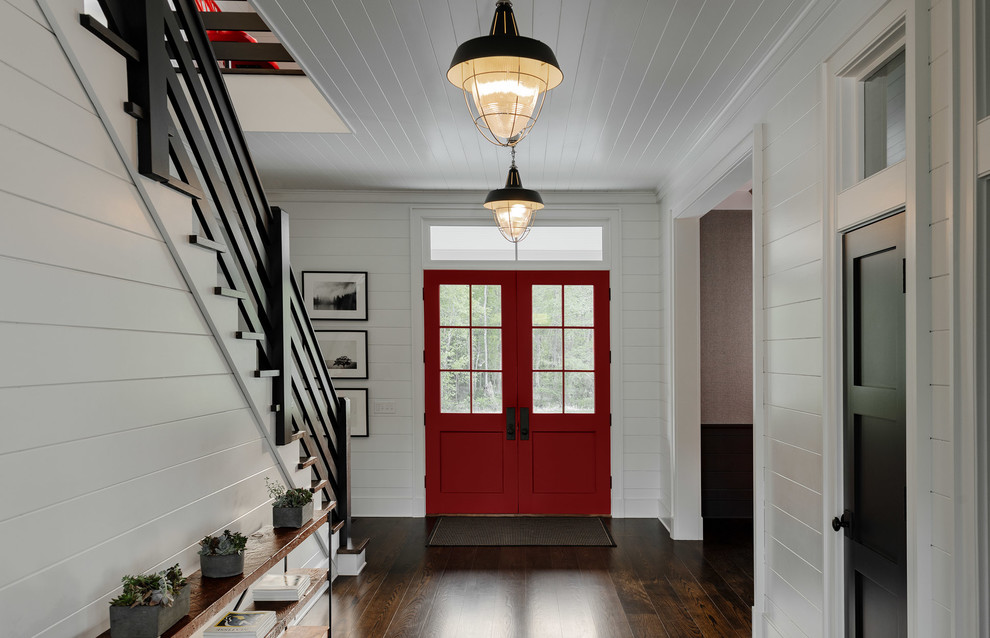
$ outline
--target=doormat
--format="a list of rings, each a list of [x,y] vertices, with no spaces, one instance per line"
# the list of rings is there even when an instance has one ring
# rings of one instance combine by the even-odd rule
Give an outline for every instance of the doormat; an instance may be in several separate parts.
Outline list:
[[[427,542],[427,547],[456,546],[571,546],[615,547],[615,543],[601,517],[451,517],[445,516],[439,518]]]

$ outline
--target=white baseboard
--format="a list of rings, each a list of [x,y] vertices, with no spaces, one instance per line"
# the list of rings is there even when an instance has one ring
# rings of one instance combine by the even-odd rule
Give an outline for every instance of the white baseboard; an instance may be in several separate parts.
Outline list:
[[[668,534],[672,534],[673,519],[669,515],[665,516],[661,515],[659,518],[662,524],[668,532]]]
[[[652,519],[659,518],[659,501],[656,499],[625,499],[625,507],[624,518],[650,518]]]
[[[414,517],[413,511],[414,503],[411,499],[391,498],[352,498],[352,517]]]
[[[668,528],[673,540],[703,540],[703,518],[699,516],[696,517],[690,516],[671,519],[671,524]]]

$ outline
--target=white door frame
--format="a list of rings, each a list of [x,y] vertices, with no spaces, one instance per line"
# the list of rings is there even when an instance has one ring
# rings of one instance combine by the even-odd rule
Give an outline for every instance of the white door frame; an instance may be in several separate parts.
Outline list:
[[[931,312],[931,244],[929,231],[931,194],[929,167],[929,108],[931,92],[928,68],[929,36],[928,3],[917,0],[894,0],[883,7],[828,59],[822,69],[822,94],[826,112],[823,124],[827,156],[824,164],[825,202],[825,380],[823,520],[828,521],[843,510],[843,442],[842,233],[901,209],[905,210],[907,411],[906,434],[907,475],[908,635],[913,638],[927,636],[932,623],[930,402],[932,365]],[[906,160],[851,186],[844,165],[856,164],[857,117],[857,82],[901,41],[906,48]],[[831,532],[825,525],[825,635],[843,635],[845,623],[844,535]]]
[[[665,336],[667,367],[671,370],[670,399],[668,407],[671,447],[671,518],[663,521],[674,540],[701,540],[703,536],[701,509],[700,385],[700,298],[698,289],[700,278],[699,219],[746,184],[753,181],[754,136],[748,134],[712,172],[718,177],[706,188],[688,201],[676,203],[665,220],[667,236],[671,237],[667,257],[667,289],[672,292],[664,320],[670,328]],[[754,491],[754,500],[763,495]],[[754,441],[756,436],[754,404]]]
[[[429,257],[429,229],[431,225],[492,225],[491,217],[485,217],[479,222],[476,204],[416,205],[410,207],[410,231],[411,343],[414,367],[422,373],[412,375],[412,414],[425,414],[425,399],[424,364],[417,353],[424,353],[424,302],[421,293],[424,283],[423,268],[462,270],[608,270],[613,299],[610,305],[610,346],[612,353],[610,377],[611,412],[613,417],[610,440],[610,458],[612,478],[612,517],[624,518],[623,479],[624,462],[622,321],[620,301],[622,297],[621,208],[608,205],[573,204],[564,198],[555,201],[551,196],[548,203],[557,204],[556,210],[541,210],[541,222],[552,225],[601,226],[603,230],[603,261],[506,261],[474,262],[456,261],[434,262]],[[413,459],[411,471],[412,499],[412,517],[424,517],[426,512],[425,497],[426,450],[424,422],[421,435],[413,437]]]

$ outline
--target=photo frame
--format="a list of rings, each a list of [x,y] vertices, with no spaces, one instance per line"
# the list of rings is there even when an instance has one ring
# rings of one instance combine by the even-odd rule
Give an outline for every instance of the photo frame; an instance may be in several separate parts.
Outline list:
[[[368,389],[364,388],[336,388],[338,399],[347,398],[351,399],[351,409],[349,425],[351,437],[369,437],[369,402]]]
[[[340,330],[315,330],[317,339],[329,373],[332,379],[368,379],[368,355],[367,330],[350,331]]]
[[[303,271],[302,276],[303,295],[307,312],[312,320],[339,320],[368,321],[368,272],[327,271]]]

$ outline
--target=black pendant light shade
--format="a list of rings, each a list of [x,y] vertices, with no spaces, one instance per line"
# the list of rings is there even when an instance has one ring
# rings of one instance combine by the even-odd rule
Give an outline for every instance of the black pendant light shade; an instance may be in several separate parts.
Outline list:
[[[509,171],[505,187],[488,192],[484,206],[491,210],[495,221],[502,235],[510,242],[517,243],[528,235],[535,219],[535,213],[544,207],[543,201],[539,193],[534,190],[523,188],[519,172],[515,164],[513,151],[513,161]]]
[[[549,46],[535,39],[520,36],[509,0],[498,0],[490,34],[463,42],[456,50],[447,73],[448,80],[463,91],[466,103],[479,130],[490,142],[504,146],[513,146],[529,132],[539,116],[547,92],[561,83],[563,77],[555,56]]]

